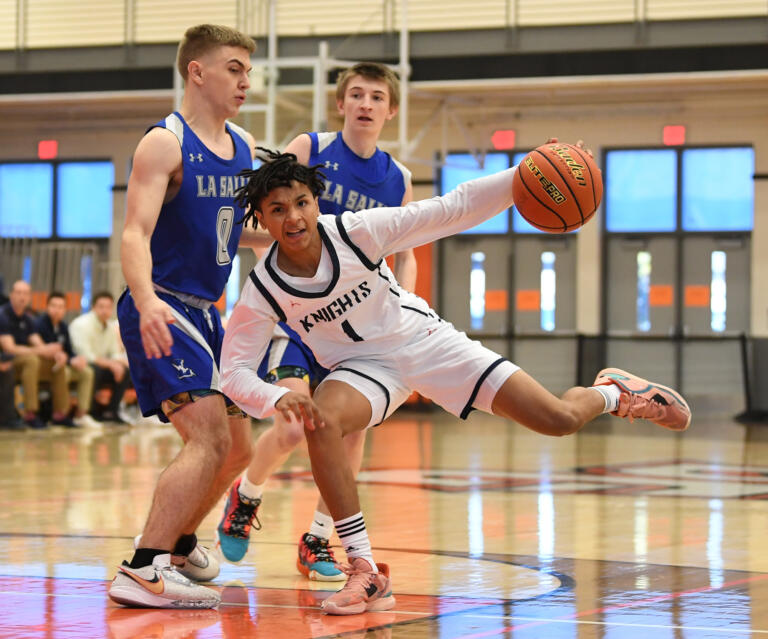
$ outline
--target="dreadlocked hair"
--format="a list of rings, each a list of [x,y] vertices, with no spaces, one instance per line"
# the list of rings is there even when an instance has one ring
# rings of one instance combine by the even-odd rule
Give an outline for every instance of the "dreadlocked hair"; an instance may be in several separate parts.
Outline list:
[[[320,169],[322,165],[307,166],[299,163],[295,154],[289,153],[282,153],[259,146],[257,150],[256,156],[263,164],[255,170],[249,169],[242,170],[238,175],[247,178],[246,183],[235,191],[235,202],[240,206],[246,209],[246,214],[240,222],[247,227],[248,219],[252,220],[252,226],[257,227],[255,211],[261,211],[261,202],[273,190],[280,187],[290,187],[293,181],[306,185],[314,197],[318,197],[325,190],[324,174]]]

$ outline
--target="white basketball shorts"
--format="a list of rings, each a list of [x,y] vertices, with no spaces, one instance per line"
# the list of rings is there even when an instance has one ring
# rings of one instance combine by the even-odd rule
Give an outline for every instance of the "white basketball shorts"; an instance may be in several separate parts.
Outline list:
[[[386,355],[346,360],[335,367],[325,379],[345,382],[363,394],[371,402],[372,416],[367,427],[379,425],[415,391],[435,402],[453,415],[465,419],[473,408],[490,413],[493,399],[501,386],[519,367],[455,329],[449,322],[425,317],[424,328],[412,340]]]

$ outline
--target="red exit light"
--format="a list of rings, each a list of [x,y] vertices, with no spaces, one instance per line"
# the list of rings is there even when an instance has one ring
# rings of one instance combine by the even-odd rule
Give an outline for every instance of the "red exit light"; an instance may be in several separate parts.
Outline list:
[[[668,146],[679,146],[685,144],[686,128],[684,125],[669,125],[663,127],[663,143]]]
[[[493,134],[491,139],[494,149],[501,150],[514,149],[515,145],[516,134],[515,130],[496,130]]]
[[[38,144],[38,158],[42,160],[53,159],[57,157],[58,151],[58,140],[41,140]]]

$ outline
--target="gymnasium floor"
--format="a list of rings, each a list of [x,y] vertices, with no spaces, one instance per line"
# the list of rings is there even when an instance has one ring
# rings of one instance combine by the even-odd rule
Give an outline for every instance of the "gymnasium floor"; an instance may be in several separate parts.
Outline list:
[[[218,611],[128,610],[109,603],[105,591],[119,561],[129,556],[132,537],[140,531],[159,469],[177,452],[180,441],[170,428],[144,425],[93,432],[0,432],[0,637],[47,638],[310,638],[329,637],[474,639],[488,636],[521,639],[663,638],[676,639],[768,637],[768,454],[768,426],[743,426],[726,417],[697,415],[694,402],[694,421],[689,431],[679,436],[646,423],[603,418],[575,436],[554,440],[476,413],[463,423],[441,412],[401,412],[370,434],[361,482],[361,496],[377,560],[390,563],[397,602],[394,611],[346,617],[325,617],[315,608],[329,592],[300,578],[293,566],[296,541],[309,521],[315,498],[305,451],[294,453],[281,477],[271,481],[261,513],[263,530],[255,535],[245,561],[238,565],[225,564],[216,585],[225,601]],[[218,509],[201,528],[201,538],[210,539],[218,518]]]

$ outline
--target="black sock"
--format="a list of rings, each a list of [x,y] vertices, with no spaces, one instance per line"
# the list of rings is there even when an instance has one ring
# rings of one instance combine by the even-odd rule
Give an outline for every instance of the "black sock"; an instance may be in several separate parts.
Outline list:
[[[183,535],[179,538],[171,554],[183,556],[188,556],[195,548],[197,544],[197,538],[195,534]]]
[[[170,551],[166,550],[147,548],[139,548],[135,550],[134,555],[129,565],[132,568],[140,568],[151,565],[154,559],[157,555],[166,554]]]

